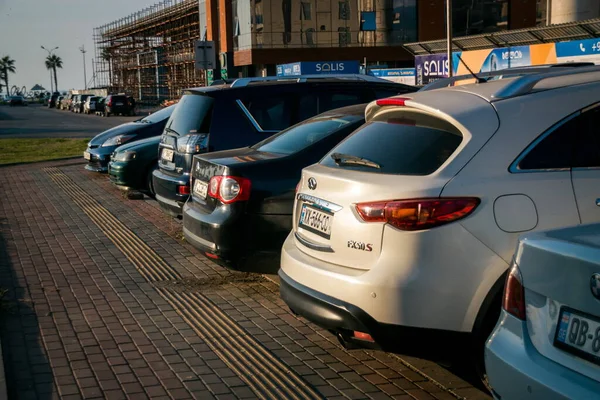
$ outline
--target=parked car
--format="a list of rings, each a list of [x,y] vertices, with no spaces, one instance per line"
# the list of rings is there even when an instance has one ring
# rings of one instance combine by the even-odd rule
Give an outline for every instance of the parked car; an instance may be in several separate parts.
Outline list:
[[[489,384],[495,398],[586,399],[598,398],[600,391],[600,223],[578,227],[571,227],[526,235],[519,240],[504,291],[501,315],[497,325],[486,345],[485,360]]]
[[[83,113],[84,111],[84,105],[88,98],[93,97],[93,95],[89,94],[80,94],[82,95],[77,95],[77,96],[73,103],[73,107],[72,108],[75,113]]]
[[[95,114],[100,116],[103,115],[104,111],[104,108],[106,97],[99,97],[95,105]]]
[[[600,139],[596,133],[600,118],[600,67],[583,67],[416,93],[372,102],[366,110],[367,122],[317,163],[303,170],[294,208],[294,227],[283,245],[280,270],[282,298],[294,312],[334,332],[348,346],[378,347],[392,351],[460,351],[463,360],[471,348],[478,372],[483,375],[483,347],[498,318],[504,283],[518,235],[529,231],[600,221],[596,187],[600,184]]]
[[[75,98],[78,95],[70,94],[64,98],[63,99],[61,103],[61,109],[71,111],[72,109],[73,102]]]
[[[154,192],[152,180],[152,173],[154,169],[159,168],[157,164],[158,160],[157,152],[160,141],[160,136],[156,136],[126,144],[117,148],[111,156],[111,160],[108,165],[108,172],[111,182],[121,189],[127,191],[141,191],[154,198]]]
[[[279,268],[280,251],[285,238],[292,228],[292,213],[296,185],[300,178],[302,168],[317,162],[333,147],[364,122],[365,104],[333,110],[308,119],[260,142],[253,146],[195,156],[193,161],[190,197],[183,208],[183,230],[186,240],[220,264],[233,269],[255,272],[265,272],[276,273]]]
[[[88,162],[85,169],[98,172],[107,172],[111,154],[119,146],[125,143],[160,135],[168,119],[175,108],[175,105],[158,111],[152,114],[138,120],[120,125],[103,132],[95,137],[88,143],[88,147],[83,155]]]
[[[9,106],[18,106],[16,105],[23,106],[27,106],[28,104],[24,97],[19,95],[15,96],[10,96],[8,103],[9,103]]]
[[[52,94],[48,99],[48,108],[52,108],[56,106],[56,102],[59,96],[59,94]]]
[[[307,77],[281,78],[242,78],[228,84],[186,90],[165,129],[160,146],[159,169],[153,172],[153,182],[157,200],[164,211],[173,216],[181,217],[182,207],[190,193],[189,176],[192,159],[195,154],[252,145],[296,123],[328,110],[366,102],[376,98],[402,93],[415,92],[416,88],[362,75],[331,76],[316,78]]]
[[[96,111],[96,107],[97,101],[101,98],[97,96],[91,96],[86,99],[84,104],[83,107],[83,112],[86,114],[94,113]]]
[[[55,108],[60,109],[61,109],[62,100],[64,99],[64,96],[60,95],[62,96],[58,96],[57,100],[56,98]]]
[[[126,95],[108,95],[104,103],[104,116],[108,117],[112,115],[134,115],[133,113],[134,111],[131,103]]]

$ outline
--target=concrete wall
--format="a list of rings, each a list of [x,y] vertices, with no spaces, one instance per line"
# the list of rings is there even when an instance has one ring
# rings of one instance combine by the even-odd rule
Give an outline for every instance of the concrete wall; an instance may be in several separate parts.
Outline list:
[[[600,17],[600,0],[550,0],[550,24],[555,24],[578,21]]]

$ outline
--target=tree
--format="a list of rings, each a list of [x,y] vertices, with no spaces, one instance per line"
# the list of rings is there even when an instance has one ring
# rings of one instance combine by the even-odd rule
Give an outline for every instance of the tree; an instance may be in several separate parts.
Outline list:
[[[108,86],[110,88],[112,84],[112,67],[111,63],[112,59],[112,56],[110,48],[106,47],[104,47],[101,54],[102,59],[108,62],[109,81]]]
[[[62,60],[60,57],[53,54],[47,57],[45,62],[46,68],[53,71],[54,77],[55,90],[58,91],[57,78],[56,68],[62,68],[63,64],[62,65]]]
[[[10,95],[9,85],[8,81],[8,77],[9,73],[15,73],[16,71],[15,64],[15,60],[11,59],[8,55],[0,58],[0,66],[1,76],[4,81],[4,87],[5,85],[7,95]]]

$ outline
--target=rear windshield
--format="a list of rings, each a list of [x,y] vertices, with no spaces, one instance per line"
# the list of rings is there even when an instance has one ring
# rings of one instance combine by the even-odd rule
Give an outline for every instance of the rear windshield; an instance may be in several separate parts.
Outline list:
[[[168,132],[182,136],[188,134],[205,133],[209,133],[210,122],[214,100],[209,96],[193,94],[183,95],[178,103],[167,124]]]
[[[330,167],[356,170],[375,173],[413,175],[427,175],[433,173],[447,160],[460,144],[462,140],[462,135],[457,129],[445,121],[422,114],[406,112],[401,118],[391,118],[378,121],[372,121],[364,125],[336,147],[320,163]]]
[[[127,102],[127,98],[124,96],[111,96],[111,100],[114,102],[121,102],[125,103]]]
[[[328,114],[315,117],[307,120],[262,141],[251,147],[260,151],[283,154],[291,154],[300,151],[313,144],[327,137],[336,132],[346,129],[350,131],[358,127],[364,120],[364,115],[334,115]]]
[[[141,122],[148,123],[154,123],[162,121],[170,117],[175,107],[175,105],[173,105],[166,108],[164,108],[156,112],[141,119]]]

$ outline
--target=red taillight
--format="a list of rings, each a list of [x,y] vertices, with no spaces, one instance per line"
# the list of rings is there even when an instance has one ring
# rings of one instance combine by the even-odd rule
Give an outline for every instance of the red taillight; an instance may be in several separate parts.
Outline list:
[[[112,105],[112,100],[110,100],[105,104],[108,105],[110,108]]]
[[[190,193],[190,186],[178,186],[178,193],[181,195],[189,195]]]
[[[362,332],[356,331],[353,332],[353,336],[356,340],[357,339],[365,341],[374,342],[374,340],[370,334]]]
[[[219,256],[218,255],[207,252],[205,252],[205,255],[210,258],[215,259],[219,259]]]
[[[471,213],[481,201],[477,198],[441,198],[439,199],[418,199],[362,203],[356,204],[356,210],[364,221],[369,222],[386,222],[401,230],[412,231],[432,228],[446,224],[463,218]]]
[[[251,181],[245,178],[232,176],[222,175],[224,176],[213,176],[209,182],[208,195],[219,200],[224,203],[227,204],[239,201],[245,201],[249,199],[251,187]]]
[[[514,316],[524,321],[526,320],[525,303],[525,298],[521,275],[517,265],[514,263],[507,277],[505,286],[502,306],[505,311]]]
[[[405,102],[411,98],[385,98],[383,99],[376,100],[376,104],[379,106],[405,106]]]
[[[297,194],[299,190],[301,185],[301,181],[299,182],[298,183],[296,187],[295,191]]]

